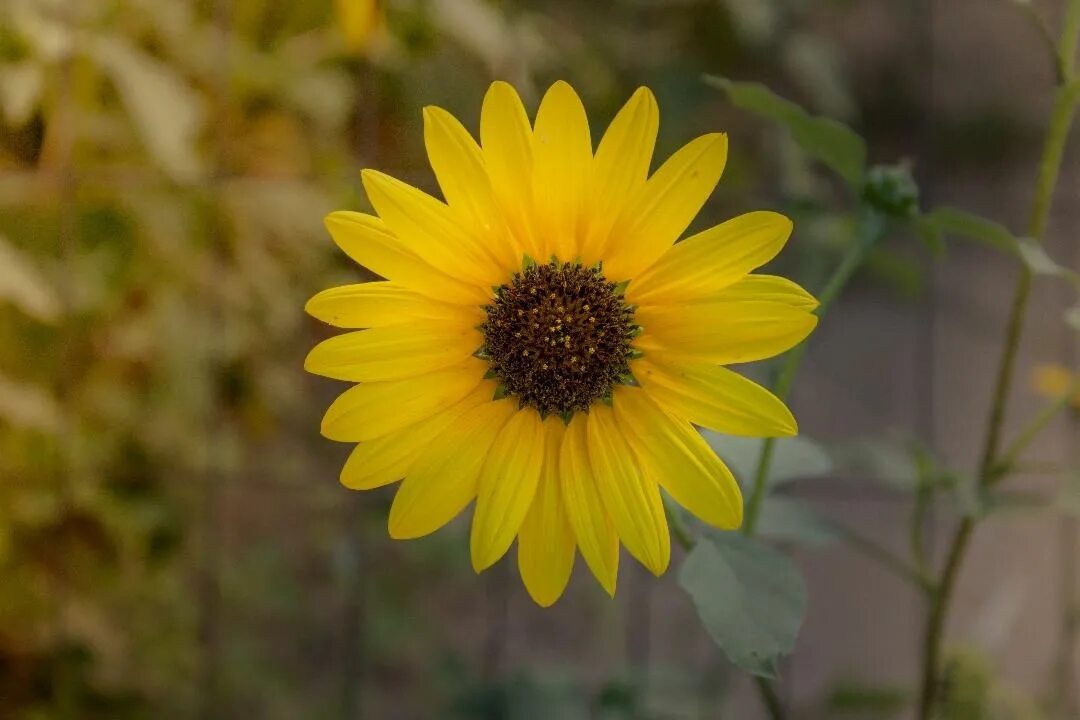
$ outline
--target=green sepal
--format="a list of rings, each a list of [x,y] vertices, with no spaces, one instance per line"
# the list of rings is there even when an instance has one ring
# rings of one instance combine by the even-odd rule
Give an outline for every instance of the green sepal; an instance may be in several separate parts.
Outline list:
[[[489,369],[483,374],[483,379],[487,380],[498,379],[498,375],[494,369],[489,367]]]
[[[608,407],[613,407],[613,393],[609,392],[602,395],[600,399],[602,403]]]
[[[505,286],[501,285],[499,286],[490,286],[493,294],[496,298],[501,298],[504,291]]]
[[[589,269],[597,272],[602,274],[603,266],[603,260],[598,260],[595,264],[591,265]]]
[[[491,359],[491,355],[482,347],[476,350],[472,355],[477,358],[483,360],[487,360]]]
[[[619,382],[624,385],[635,387],[640,387],[640,385],[632,373],[626,373],[619,376]]]
[[[526,271],[531,267],[535,267],[537,263],[529,254],[525,253],[522,258],[522,263],[521,268],[522,272]]]
[[[627,338],[631,339],[635,338],[639,336],[643,333],[643,327],[639,325],[635,325],[630,328],[627,334]]]
[[[636,348],[630,348],[628,355],[629,359],[634,360],[643,358],[645,354],[640,350]]]
[[[571,410],[569,411],[563,411],[559,413],[559,416],[567,427],[570,423],[573,416],[573,411]]]
[[[615,283],[613,290],[614,294],[620,296],[624,295],[630,283],[630,280],[625,280]]]
[[[500,383],[497,387],[493,395],[493,400],[500,400],[505,398],[510,395],[509,391],[505,385]]]

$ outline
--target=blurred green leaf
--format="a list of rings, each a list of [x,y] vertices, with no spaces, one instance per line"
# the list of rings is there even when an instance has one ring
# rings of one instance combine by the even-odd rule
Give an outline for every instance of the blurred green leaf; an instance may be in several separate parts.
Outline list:
[[[844,441],[833,445],[828,449],[836,468],[837,474],[881,484],[894,490],[910,492],[918,485],[920,473],[914,455],[909,449],[888,438],[868,438]]]
[[[9,301],[28,315],[44,322],[55,321],[61,314],[60,302],[50,284],[27,257],[0,235],[0,301]]]
[[[793,480],[826,476],[833,472],[833,464],[823,446],[804,436],[775,439],[772,460],[767,484],[774,487]],[[708,430],[702,430],[702,434],[711,447],[729,466],[741,484],[745,485],[753,480],[764,442],[762,438],[747,438],[724,435]]]
[[[834,523],[820,514],[808,503],[799,499],[785,496],[771,495],[764,501],[756,529],[757,534],[764,538],[775,541],[784,541],[812,547],[825,547],[843,538],[843,533]]]
[[[706,83],[726,92],[736,106],[777,122],[786,128],[804,152],[820,161],[843,177],[853,188],[860,188],[863,178],[867,153],[865,141],[849,127],[833,119],[810,115],[798,105],[777,95],[761,83],[735,82],[722,77],[707,75],[705,79]]]
[[[1016,240],[1012,233],[1002,225],[975,214],[949,207],[941,207],[921,216],[917,223],[921,232],[933,238],[936,244],[940,244],[945,235],[954,235],[984,243],[1004,252],[1016,253]]]
[[[1062,278],[1080,289],[1080,274],[1054,261],[1039,242],[1031,238],[1016,236],[1001,224],[964,211],[943,207],[923,215],[917,223],[921,233],[939,243],[945,235],[954,235],[986,244],[1001,251],[1018,257],[1035,274]]]
[[[806,610],[807,596],[803,578],[790,559],[776,550],[737,533],[710,533],[701,539],[687,557],[679,573],[679,583],[692,597],[700,618],[708,633],[731,661],[750,673],[767,678],[775,677],[780,657],[792,651]]]
[[[167,174],[178,183],[196,181],[202,172],[202,163],[196,152],[195,144],[202,127],[203,112],[198,94],[171,68],[118,37],[99,37],[90,47],[91,54],[101,65],[113,82],[147,148]]]
[[[1080,288],[1080,274],[1066,267],[1059,264],[1050,257],[1043,246],[1031,238],[1017,238],[1016,250],[1020,257],[1034,274],[1061,278]]]
[[[59,407],[53,398],[41,389],[32,385],[11,380],[0,374],[0,420],[18,426],[46,431],[55,431],[58,427],[61,414]]]
[[[31,117],[38,104],[44,85],[44,70],[40,64],[32,60],[0,66],[0,108],[7,123],[12,127],[17,128],[23,126]]]

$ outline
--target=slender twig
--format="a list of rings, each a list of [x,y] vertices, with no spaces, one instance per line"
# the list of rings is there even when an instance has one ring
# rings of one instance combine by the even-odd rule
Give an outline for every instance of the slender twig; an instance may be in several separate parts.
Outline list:
[[[1039,11],[1032,3],[1014,2],[1009,3],[1020,8],[1027,17],[1038,34],[1041,41],[1050,57],[1055,74],[1059,81],[1064,81],[1066,72],[1062,56],[1059,52],[1056,41],[1050,28],[1045,19]]]
[[[922,676],[919,697],[918,720],[930,720],[936,700],[945,622],[956,582],[976,525],[974,516],[961,521],[950,543],[944,568],[932,599],[923,638],[922,659]],[[1007,402],[1032,284],[1032,271],[1024,264],[1020,270],[1008,321],[978,475],[979,482],[985,485],[992,481]],[[1058,88],[1044,146],[1029,226],[1029,237],[1040,242],[1044,236],[1076,102],[1076,91],[1066,83]],[[1080,34],[1080,0],[1069,0],[1059,52],[1063,62],[1063,79],[1068,83],[1073,77],[1077,44]]]
[[[932,592],[933,582],[929,577],[891,551],[859,533],[847,527],[838,526],[837,531],[841,539],[853,549],[876,561],[900,578],[912,584],[924,592]]]
[[[783,704],[773,684],[765,678],[757,677],[755,681],[768,713],[771,720],[784,720],[785,714]]]
[[[992,483],[996,482],[1015,467],[1015,462],[1020,455],[1031,443],[1058,415],[1061,411],[1068,407],[1075,394],[1080,388],[1080,380],[1073,382],[1066,391],[1052,401],[1046,404],[1027,424],[1003,453],[996,463],[991,477],[987,478],[987,482]]]

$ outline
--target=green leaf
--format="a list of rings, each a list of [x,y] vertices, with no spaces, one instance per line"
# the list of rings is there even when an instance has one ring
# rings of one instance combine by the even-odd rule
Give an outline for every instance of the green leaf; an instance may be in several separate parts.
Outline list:
[[[792,497],[772,495],[765,499],[756,527],[756,534],[773,541],[788,542],[811,547],[826,547],[843,538],[843,534],[833,522],[824,517],[806,502]]]
[[[173,69],[119,37],[99,37],[88,49],[111,79],[146,147],[166,173],[177,182],[192,182],[198,179],[203,169],[195,147],[203,122],[204,115],[198,94]]]
[[[1017,239],[1017,251],[1020,257],[1034,274],[1043,275],[1061,278],[1080,288],[1080,274],[1066,267],[1059,264],[1048,255],[1044,247],[1033,239],[1024,237]]]
[[[911,492],[919,483],[920,472],[914,455],[909,449],[896,442],[886,438],[868,438],[840,442],[830,447],[830,454],[835,465],[837,474],[857,480],[871,481],[902,492]]]
[[[775,439],[768,480],[768,486],[774,487],[793,480],[826,476],[833,472],[833,464],[824,448],[805,436]],[[708,430],[702,430],[702,434],[711,447],[728,465],[744,488],[753,482],[764,441],[760,438],[747,438],[724,435]]]
[[[710,636],[733,663],[752,674],[769,678],[776,677],[778,659],[792,652],[806,610],[807,596],[803,578],[791,560],[780,552],[737,533],[710,533],[703,537],[689,554],[679,572],[679,584],[691,596],[703,624]]]
[[[1043,246],[1032,238],[1014,236],[1005,226],[983,217],[952,208],[942,207],[921,216],[918,221],[920,232],[926,237],[933,237],[938,243],[944,235],[954,235],[986,244],[996,249],[1018,257],[1034,274],[1062,278],[1080,289],[1080,274],[1054,261]]]
[[[717,76],[707,75],[704,82],[725,92],[736,106],[777,122],[785,127],[802,150],[812,157],[820,161],[840,175],[854,188],[860,189],[865,169],[867,152],[864,140],[849,127],[833,119],[811,115],[798,105],[775,94],[761,83],[736,82]]]
[[[1005,226],[980,216],[950,207],[941,207],[923,215],[919,219],[918,224],[921,232],[935,238],[935,244],[940,244],[944,235],[954,235],[986,244],[1005,252],[1016,253],[1017,240]]]
[[[0,375],[0,421],[13,425],[50,432],[56,431],[60,425],[61,412],[59,406],[51,396],[41,389],[33,385],[15,381]]]
[[[57,320],[61,313],[60,302],[52,287],[41,273],[25,255],[0,235],[0,302],[6,301],[10,302],[28,315],[43,322],[51,322]]]
[[[15,128],[21,127],[28,122],[39,105],[45,84],[45,74],[43,66],[35,61],[29,60],[24,62],[11,64],[0,64],[0,109],[8,125]]]

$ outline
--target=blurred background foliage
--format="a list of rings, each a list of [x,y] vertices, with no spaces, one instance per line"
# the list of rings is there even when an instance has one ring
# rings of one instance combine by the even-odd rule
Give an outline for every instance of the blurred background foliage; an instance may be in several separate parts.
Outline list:
[[[301,373],[302,357],[322,330],[300,312],[315,290],[363,275],[334,251],[320,224],[330,209],[367,207],[357,185],[360,166],[376,166],[430,189],[434,185],[423,154],[421,106],[442,104],[475,128],[483,91],[493,78],[512,80],[531,105],[554,78],[569,79],[585,97],[596,135],[637,84],[652,86],[663,110],[660,155],[701,131],[725,128],[736,137],[724,185],[699,221],[703,224],[754,207],[779,207],[795,217],[800,239],[784,257],[785,271],[815,288],[848,238],[854,219],[841,185],[818,169],[782,131],[741,114],[701,80],[704,72],[762,81],[813,111],[855,124],[888,162],[913,155],[925,132],[924,60],[880,24],[911,23],[902,36],[921,44],[917,4],[842,0],[617,0],[601,6],[577,0],[311,0],[5,0],[0,6],[0,717],[20,719],[186,717],[338,718],[465,718],[691,718],[726,687],[724,666],[700,679],[669,665],[653,668],[648,698],[633,663],[636,651],[600,598],[580,592],[567,599],[599,644],[630,658],[588,670],[557,661],[521,673],[500,671],[507,583],[471,577],[455,530],[419,544],[393,544],[383,539],[388,493],[349,496],[334,480],[344,451],[317,436],[318,417],[335,388]],[[942,122],[949,160],[977,165],[987,143],[1031,133],[1021,120],[995,111]],[[922,292],[924,257],[900,237],[877,248],[863,275],[906,302]],[[1038,717],[1033,714],[992,715],[979,703],[1004,703],[986,663],[963,653],[956,658],[955,718]],[[838,678],[835,690],[812,713],[830,717],[888,717],[904,702],[897,690],[854,687]],[[971,150],[972,127],[984,142]]]

